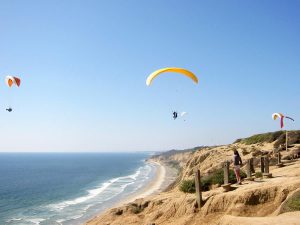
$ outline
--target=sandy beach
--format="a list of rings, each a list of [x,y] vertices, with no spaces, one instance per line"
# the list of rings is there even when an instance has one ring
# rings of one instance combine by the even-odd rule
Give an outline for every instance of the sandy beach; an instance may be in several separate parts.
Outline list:
[[[156,193],[160,191],[164,182],[164,180],[166,176],[166,170],[165,166],[159,163],[155,162],[149,162],[156,165],[157,167],[157,169],[156,174],[154,178],[147,186],[143,188],[139,191],[133,196],[126,200],[126,202],[121,202],[124,203],[134,201],[135,199],[142,198],[149,196]]]
[[[135,193],[129,196],[125,199],[117,203],[112,207],[111,208],[116,208],[134,201],[137,199],[139,199],[151,196],[159,193],[165,189],[172,183],[176,180],[177,176],[177,170],[157,162],[152,161],[148,161],[148,163],[156,166],[156,170],[154,178],[145,186]],[[96,224],[96,219],[105,213],[105,211],[100,213],[96,216],[85,223],[91,225]],[[109,207],[106,211],[111,209],[110,208]]]

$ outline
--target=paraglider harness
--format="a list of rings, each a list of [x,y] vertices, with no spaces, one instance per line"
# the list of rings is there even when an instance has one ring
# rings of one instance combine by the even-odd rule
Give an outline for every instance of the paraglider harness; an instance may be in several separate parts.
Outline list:
[[[10,107],[6,109],[8,112],[12,112],[12,108]]]

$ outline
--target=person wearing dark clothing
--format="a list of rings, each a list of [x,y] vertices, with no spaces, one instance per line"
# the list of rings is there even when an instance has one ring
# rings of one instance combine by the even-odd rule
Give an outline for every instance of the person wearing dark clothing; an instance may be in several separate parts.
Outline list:
[[[174,111],[173,114],[174,121],[176,119],[178,115],[176,111]]]
[[[236,177],[238,185],[239,184],[241,184],[240,169],[241,164],[242,166],[242,161],[240,156],[237,150],[235,148],[234,151],[234,159],[233,157],[234,170]]]
[[[12,108],[7,108],[6,110],[9,112],[13,111],[12,110]]]

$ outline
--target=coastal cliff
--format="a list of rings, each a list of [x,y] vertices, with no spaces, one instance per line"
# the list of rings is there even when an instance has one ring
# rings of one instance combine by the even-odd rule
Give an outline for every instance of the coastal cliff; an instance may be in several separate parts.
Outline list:
[[[285,131],[255,135],[248,138],[240,139],[229,145],[206,147],[201,147],[180,151],[171,151],[152,156],[150,160],[178,168],[181,172],[176,182],[167,190],[158,194],[138,199],[133,202],[129,203],[117,208],[112,209],[86,223],[90,225],[99,224],[112,225],[123,224],[150,225],[158,225],[177,224],[181,225],[200,224],[218,224],[222,225],[233,224],[299,224],[300,218],[300,177],[300,162],[298,158],[300,151],[300,131],[289,131],[288,147],[288,151],[285,150]],[[253,181],[243,181],[243,185],[234,185],[233,191],[225,192],[220,185],[210,185],[207,190],[202,193],[204,203],[200,210],[197,206],[195,194],[180,191],[182,182],[194,179],[194,169],[200,169],[202,178],[210,176],[222,168],[224,161],[232,159],[232,152],[233,148],[238,150],[244,162],[248,159],[253,158],[255,170],[259,171],[260,156],[268,155],[270,162],[270,171],[273,175],[273,178],[266,178],[260,177],[258,171],[257,178]],[[284,166],[280,167],[276,166],[278,162],[277,161],[278,152],[280,152]],[[246,170],[244,165],[241,170]]]

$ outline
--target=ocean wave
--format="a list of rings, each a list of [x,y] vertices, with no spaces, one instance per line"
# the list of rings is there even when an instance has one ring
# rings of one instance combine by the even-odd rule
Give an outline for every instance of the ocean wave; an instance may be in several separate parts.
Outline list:
[[[141,167],[140,167],[135,174],[127,176],[130,178],[134,180],[136,180],[139,175],[140,175],[141,171]]]
[[[21,218],[11,218],[11,219],[4,221],[7,223],[9,223],[17,221],[21,221],[23,219]]]
[[[47,220],[43,218],[27,218],[29,219],[24,219],[24,221],[32,223],[38,225],[43,221]]]
[[[124,176],[110,179],[110,180],[100,184],[101,185],[97,187],[89,190],[86,190],[87,194],[88,195],[81,196],[71,200],[67,200],[59,203],[49,205],[49,207],[55,210],[56,211],[60,211],[67,207],[74,205],[80,204],[92,199],[98,196],[102,193],[106,191],[107,191],[108,188],[114,184],[116,184],[115,193],[109,193],[109,197],[107,198],[106,199],[104,195],[103,201],[106,201],[114,197],[118,194],[124,191],[125,188],[135,182],[140,174],[143,167],[140,167],[135,173],[127,176]]]
[[[142,167],[140,167],[135,173],[127,176],[117,177],[103,183],[98,187],[86,191],[89,194],[77,198],[50,205],[50,208],[55,209],[55,211],[63,211],[67,207],[87,202],[89,200],[96,198],[94,202],[93,201],[89,201],[89,203],[93,203],[81,207],[80,213],[70,216],[66,216],[62,219],[55,220],[57,222],[63,224],[68,221],[76,220],[80,218],[85,214],[81,214],[87,212],[89,208],[94,206],[94,204],[98,204],[102,202],[105,202],[113,198],[124,191],[124,189],[130,185],[134,184],[137,179],[141,174]],[[102,194],[100,202],[96,197]]]
[[[103,183],[100,187],[89,190],[87,190],[88,194],[86,196],[82,196],[74,199],[73,200],[69,200],[59,203],[49,206],[57,210],[61,210],[69,206],[79,204],[84,202],[95,197],[101,193],[106,189],[113,183],[118,179],[116,177],[115,179],[111,179],[110,181]]]
[[[39,223],[43,221],[46,219],[40,218],[34,218],[27,220],[35,224],[41,224]]]
[[[113,202],[117,201],[116,196],[123,198],[133,193],[144,185],[144,182],[149,179],[149,175],[153,168],[151,164],[147,163],[140,167],[133,173],[129,175],[117,177],[103,182],[91,188],[87,189],[83,195],[77,197],[54,203],[35,207],[30,209],[30,213],[12,218],[8,224],[49,224],[47,223],[56,224],[68,224],[72,222],[79,221],[84,218],[92,212],[94,212],[98,208],[104,209],[105,205],[109,205]],[[37,211],[33,217],[32,211],[37,210]]]
[[[80,215],[76,215],[63,218],[65,219],[60,219],[56,220],[57,223],[62,224],[67,221],[70,221],[75,220],[80,218],[85,214],[78,214]]]
[[[28,218],[24,217],[26,218],[12,218],[8,220],[4,221],[8,224],[34,224],[39,225],[41,222],[47,220],[43,218],[38,218],[32,217]]]

